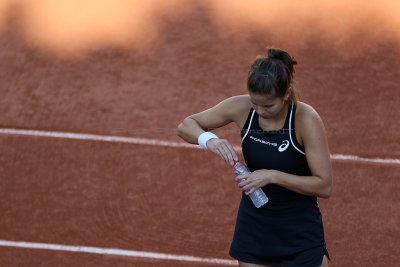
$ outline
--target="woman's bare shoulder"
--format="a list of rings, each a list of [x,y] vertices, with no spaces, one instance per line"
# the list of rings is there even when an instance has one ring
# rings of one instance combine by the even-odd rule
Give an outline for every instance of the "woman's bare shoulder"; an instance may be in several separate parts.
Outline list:
[[[315,138],[317,133],[317,135],[321,136],[325,133],[323,121],[317,111],[311,106],[307,104],[302,102],[298,102],[296,112],[296,131],[298,130],[298,134],[297,131],[295,135],[299,134],[299,139],[303,142],[306,138],[311,136]]]
[[[204,129],[214,128],[218,128],[228,124],[231,122],[235,122],[239,127],[244,124],[247,114],[251,107],[249,96],[243,95],[239,95],[237,96],[233,96],[225,99],[214,106],[208,109],[198,113],[190,115],[189,118],[196,120],[199,125]]]
[[[310,105],[303,102],[298,101],[296,107],[296,118],[303,122],[315,120],[320,120],[320,117],[317,111]]]
[[[234,103],[235,107],[238,111],[243,112],[243,110],[248,111],[251,107],[250,96],[246,94],[247,95],[238,95],[234,97],[233,97],[232,101],[234,101]]]
[[[235,121],[239,128],[242,128],[247,118],[249,112],[251,108],[250,98],[249,95],[239,95],[228,98],[227,100],[229,103],[229,112],[231,117],[233,121]]]
[[[239,104],[243,104],[247,103],[247,105],[250,99],[249,95],[245,94],[241,95],[236,95],[229,98],[228,99],[233,102],[237,102]]]

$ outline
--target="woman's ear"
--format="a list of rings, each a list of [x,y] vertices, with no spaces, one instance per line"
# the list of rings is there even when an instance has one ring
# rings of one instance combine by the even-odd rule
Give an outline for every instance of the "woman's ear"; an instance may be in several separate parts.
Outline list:
[[[292,87],[289,87],[286,92],[284,96],[284,100],[287,101],[288,101],[289,98],[292,92]]]

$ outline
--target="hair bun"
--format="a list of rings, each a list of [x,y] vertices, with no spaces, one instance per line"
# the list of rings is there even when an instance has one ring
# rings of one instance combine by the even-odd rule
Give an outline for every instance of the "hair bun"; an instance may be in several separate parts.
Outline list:
[[[289,72],[291,77],[293,74],[294,69],[293,67],[296,63],[297,65],[297,61],[286,52],[282,50],[275,48],[269,48],[268,51],[268,58],[282,61],[282,62],[285,66]]]

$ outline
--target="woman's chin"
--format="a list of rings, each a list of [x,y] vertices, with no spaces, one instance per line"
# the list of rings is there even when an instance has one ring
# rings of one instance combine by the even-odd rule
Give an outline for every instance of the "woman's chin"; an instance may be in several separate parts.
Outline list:
[[[271,116],[269,115],[259,115],[261,118],[266,119],[271,119]]]

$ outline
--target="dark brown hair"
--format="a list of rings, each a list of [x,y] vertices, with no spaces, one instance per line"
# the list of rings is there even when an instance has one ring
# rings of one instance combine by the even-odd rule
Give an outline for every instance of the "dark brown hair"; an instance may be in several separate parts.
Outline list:
[[[272,94],[278,97],[283,97],[287,91],[291,87],[294,70],[294,65],[298,63],[285,51],[275,48],[268,48],[268,52],[267,56],[258,56],[252,65],[248,75],[247,87],[250,92],[258,94]],[[296,98],[293,86],[289,100],[296,102]]]

